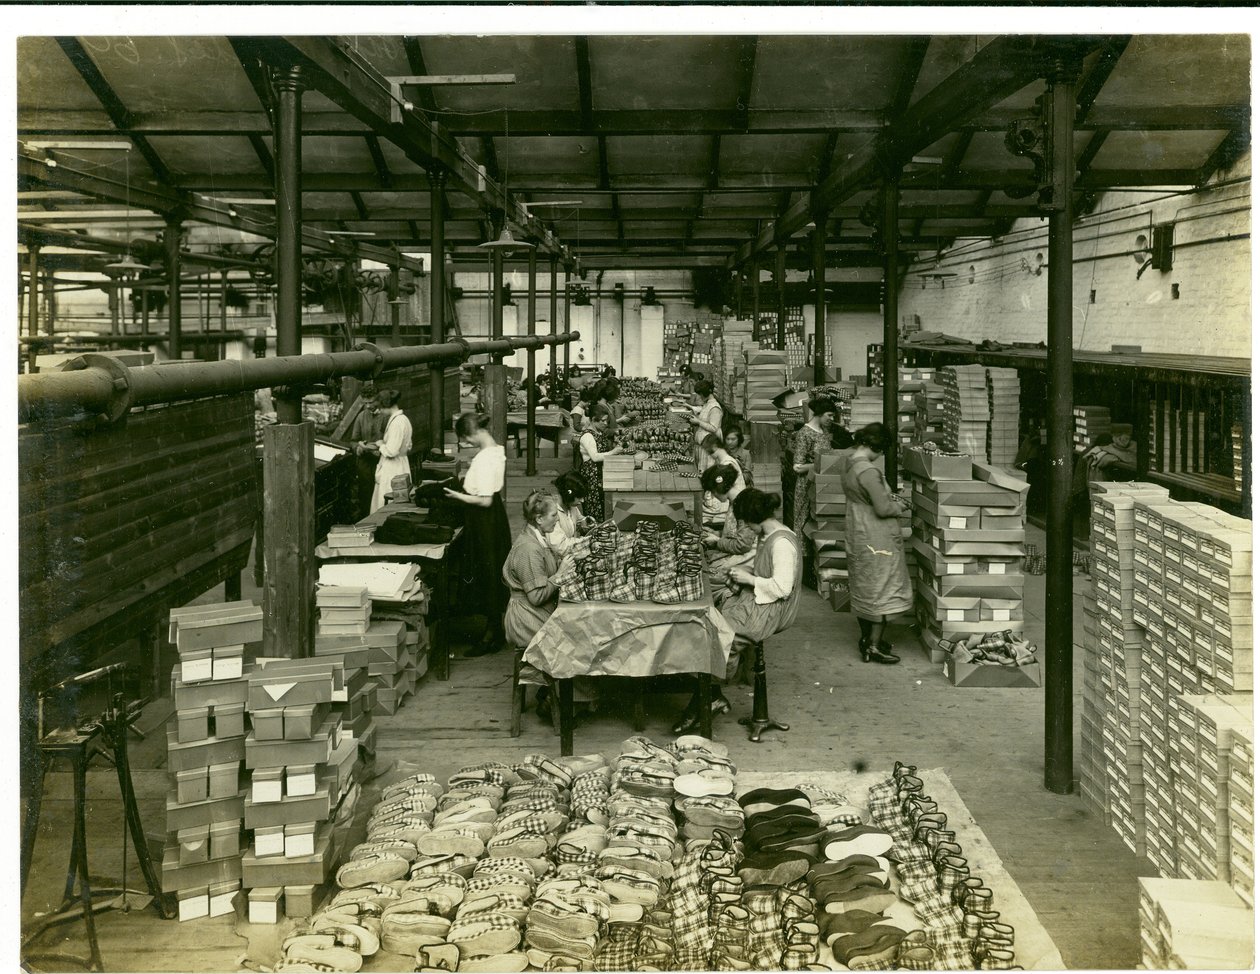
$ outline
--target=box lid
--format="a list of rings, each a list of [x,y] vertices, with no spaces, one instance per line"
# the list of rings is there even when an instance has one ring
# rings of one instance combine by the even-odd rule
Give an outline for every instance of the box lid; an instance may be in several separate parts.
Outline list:
[[[176,891],[176,896],[178,900],[186,900],[209,895],[209,887],[205,886],[183,889]]]
[[[256,784],[261,781],[265,782],[278,781],[282,778],[284,769],[282,768],[261,768],[253,770],[252,775],[253,782]]]
[[[278,902],[283,894],[283,887],[256,887],[249,890],[248,899],[252,903]]]
[[[228,835],[240,832],[241,825],[240,821],[226,821],[209,825],[209,831],[212,836]]]
[[[209,895],[213,897],[234,893],[242,888],[239,880],[213,884],[208,887]]]
[[[296,823],[284,826],[284,833],[286,837],[301,835],[313,835],[316,830],[316,823]]]
[[[209,707],[195,707],[176,711],[177,719],[186,719],[193,720],[206,719],[209,714]]]
[[[175,772],[178,781],[193,781],[206,778],[208,775],[208,767],[198,768]]]

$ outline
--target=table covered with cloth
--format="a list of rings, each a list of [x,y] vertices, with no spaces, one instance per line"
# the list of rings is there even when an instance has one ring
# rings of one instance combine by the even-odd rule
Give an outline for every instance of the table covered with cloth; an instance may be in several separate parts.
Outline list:
[[[706,584],[703,598],[692,602],[669,604],[641,601],[620,603],[611,601],[561,602],[528,645],[523,656],[522,682],[543,683],[542,674],[561,680],[582,676],[646,677],[670,674],[705,673],[724,678],[726,663],[733,644],[734,631],[713,605]]]

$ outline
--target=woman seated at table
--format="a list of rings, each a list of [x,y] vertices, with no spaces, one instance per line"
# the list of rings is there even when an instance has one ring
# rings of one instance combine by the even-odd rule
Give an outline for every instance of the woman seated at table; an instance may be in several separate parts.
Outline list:
[[[738,426],[731,426],[725,431],[724,438],[727,453],[738,465],[743,475],[746,487],[755,487],[751,456],[750,452],[744,445],[745,440],[743,432]]]
[[[756,644],[790,627],[796,619],[801,583],[802,561],[797,536],[775,516],[781,502],[779,495],[749,488],[740,494],[732,504],[735,518],[753,528],[758,539],[752,568],[734,568],[729,573],[729,583],[737,591],[721,605],[721,613],[736,633],[727,664],[725,682],[729,682],[739,670],[742,656]],[[694,695],[673,728],[674,734],[692,733],[699,725],[701,701]],[[729,712],[731,705],[719,687],[714,685],[711,700],[707,702],[714,715]]]
[[[580,461],[574,470],[587,485],[587,495],[581,504],[583,513],[597,522],[604,520],[603,462],[607,457],[620,455],[623,451],[621,447],[613,445],[612,435],[609,428],[612,420],[610,412],[597,410],[588,418],[587,427],[578,440],[578,455]]]
[[[503,625],[508,645],[518,650],[525,649],[559,605],[559,588],[554,579],[566,565],[565,561],[569,556],[556,549],[550,541],[560,522],[560,502],[552,492],[539,489],[530,492],[522,503],[522,510],[526,524],[517,538],[503,566],[502,577],[511,595],[504,614]],[[596,688],[592,679],[579,677],[573,680],[574,703],[589,707],[596,700]],[[550,720],[548,687],[540,687],[536,700],[536,707],[540,716]]]
[[[500,650],[504,646],[503,616],[508,600],[508,592],[502,578],[503,566],[511,544],[510,528],[501,493],[504,486],[505,452],[489,432],[490,417],[473,413],[464,413],[456,420],[455,429],[459,444],[476,446],[479,450],[471,462],[463,482],[463,491],[444,490],[448,496],[465,504],[462,580],[469,603],[485,609],[487,626],[482,642],[465,652],[465,656],[480,656]]]
[[[547,539],[562,553],[578,538],[586,534],[595,522],[583,514],[581,505],[588,494],[587,484],[575,471],[569,470],[552,481],[559,499],[557,524]]]
[[[559,589],[552,579],[559,572],[562,556],[549,539],[560,521],[560,505],[555,495],[543,490],[533,490],[523,499],[522,510],[526,524],[516,539],[503,565],[502,578],[509,591],[509,599],[504,615],[503,625],[508,644],[515,648],[525,648],[557,606]]]
[[[729,508],[744,489],[738,470],[729,464],[711,467],[701,475],[702,488],[719,500],[728,504],[728,510],[720,533],[707,529],[701,539],[707,553],[710,584],[715,603],[719,606],[736,590],[726,585],[731,569],[750,566],[753,561],[757,535],[754,527],[740,522]]]
[[[724,442],[717,434],[707,434],[701,445],[701,449],[708,457],[711,464],[710,469],[716,466],[729,466],[737,472],[737,493],[747,487],[747,482],[739,465],[726,450]],[[729,508],[729,502],[716,497],[711,491],[704,489],[702,495],[702,503],[701,520],[703,525],[720,531],[724,525]]]

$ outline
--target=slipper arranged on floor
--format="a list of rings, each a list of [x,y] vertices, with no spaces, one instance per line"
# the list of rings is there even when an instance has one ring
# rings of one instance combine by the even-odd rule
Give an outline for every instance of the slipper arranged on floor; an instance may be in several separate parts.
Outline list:
[[[827,860],[840,860],[852,855],[884,856],[893,848],[893,838],[885,831],[870,825],[857,825],[831,834],[827,840],[825,850]]]

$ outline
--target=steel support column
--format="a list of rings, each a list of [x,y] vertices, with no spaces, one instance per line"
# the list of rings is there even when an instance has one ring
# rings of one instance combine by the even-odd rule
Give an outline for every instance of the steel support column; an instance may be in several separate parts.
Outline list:
[[[400,296],[400,269],[396,266],[390,267],[388,288],[387,292],[390,310],[391,344],[395,346],[401,344],[401,306],[397,303]]]
[[[228,287],[228,272],[225,270],[220,272],[220,285],[219,296],[220,300],[219,311],[219,322],[221,331],[227,332],[227,309]]]
[[[549,314],[550,331],[552,335],[557,334],[558,328],[558,257],[553,254],[550,258],[550,281]],[[559,394],[559,387],[557,383],[557,351],[554,345],[550,347],[549,358],[549,393],[548,397],[554,405]]]
[[[1071,497],[1072,484],[1073,380],[1073,223],[1072,198],[1075,169],[1073,147],[1076,65],[1059,65],[1049,81],[1050,115],[1046,134],[1050,141],[1049,175],[1056,197],[1049,219],[1047,356],[1048,390],[1048,503],[1046,523],[1047,562],[1046,585],[1045,761],[1044,786],[1053,793],[1066,794],[1073,790],[1073,551]]]
[[[108,287],[108,305],[110,313],[112,335],[119,335],[121,331],[121,291],[118,277],[111,275]]]
[[[774,269],[776,293],[776,348],[783,351],[786,347],[786,295],[785,291],[786,267],[786,241],[780,241],[776,248]]]
[[[561,386],[564,408],[571,409],[573,405],[568,387],[570,366],[570,345],[565,343],[563,357],[563,374]],[[571,331],[571,309],[570,270],[566,266],[564,276],[564,327],[566,333]]]
[[[168,355],[173,360],[182,359],[182,300],[180,240],[182,225],[180,214],[172,214],[167,217],[165,230],[166,260],[166,270],[168,281],[168,300],[167,304],[168,324]]]
[[[506,439],[506,392],[505,385],[506,375],[501,356],[492,356],[492,363],[484,369],[483,382],[487,403],[490,407],[491,432],[496,442],[503,445]],[[491,341],[503,338],[503,276],[504,254],[502,249],[494,248],[492,255],[491,306]]]
[[[885,477],[890,487],[895,490],[898,483],[898,459],[899,445],[897,433],[898,340],[899,200],[898,173],[890,173],[882,186],[883,208],[881,225],[884,265],[883,324],[884,328],[883,381],[883,422],[895,444],[885,453]]]
[[[430,344],[439,344],[445,341],[445,298],[446,276],[445,261],[444,188],[447,176],[444,170],[434,167],[429,170],[431,251],[430,294]],[[430,449],[439,453],[444,452],[445,432],[450,423],[444,400],[445,366],[440,362],[432,365],[430,371],[430,397],[429,408],[430,430]]]
[[[28,256],[27,314],[28,322],[28,337],[34,339],[38,337],[40,292],[39,277],[39,257],[40,247],[36,244],[29,244]],[[28,372],[35,373],[37,355],[36,345],[33,341],[28,347]]]
[[[814,314],[814,361],[813,374],[815,386],[827,383],[827,350],[826,327],[827,308],[826,293],[826,240],[825,217],[819,216],[816,220],[816,226],[813,236],[813,264],[815,287]]]
[[[536,412],[538,395],[536,388],[536,352],[532,349],[527,352],[526,399],[527,408],[526,447],[526,476],[536,475]],[[531,247],[529,251],[528,262],[527,334],[532,337],[535,333],[537,260],[537,248]]]
[[[301,343],[302,232],[301,155],[302,111],[301,100],[303,87],[300,69],[295,67],[280,74],[276,84],[275,142],[276,258],[276,356],[300,355]],[[299,391],[276,397],[277,418],[280,424],[301,423],[301,401]]]
[[[751,269],[751,297],[754,340],[760,340],[760,260],[754,255],[750,261]]]

